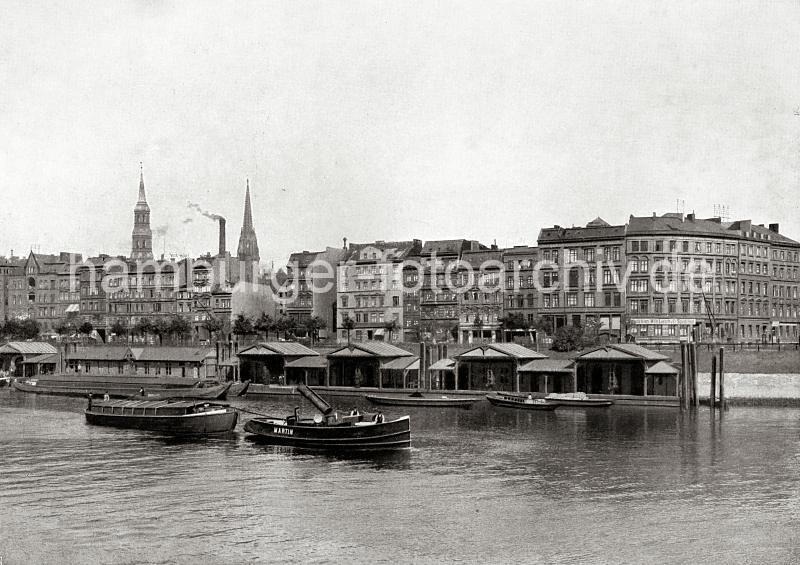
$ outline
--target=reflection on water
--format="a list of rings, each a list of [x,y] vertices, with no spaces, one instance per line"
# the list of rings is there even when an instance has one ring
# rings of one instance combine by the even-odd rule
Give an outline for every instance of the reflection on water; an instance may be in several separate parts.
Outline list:
[[[88,426],[83,421],[81,399],[30,396],[0,391],[0,554],[7,563],[73,563],[340,562],[346,560],[385,562],[475,561],[564,563],[573,562],[797,562],[800,557],[800,488],[800,411],[796,409],[734,408],[721,419],[702,409],[697,416],[662,408],[560,409],[554,412],[524,412],[492,407],[483,401],[470,410],[386,409],[387,416],[411,414],[413,448],[407,452],[350,457],[315,454],[248,441],[241,430],[226,437],[183,439],[153,433]],[[250,411],[289,414],[298,401],[236,400]]]

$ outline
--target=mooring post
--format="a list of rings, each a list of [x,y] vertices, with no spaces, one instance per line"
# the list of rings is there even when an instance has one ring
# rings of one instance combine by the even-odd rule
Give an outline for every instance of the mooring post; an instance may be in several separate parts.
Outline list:
[[[680,398],[679,399],[680,409],[685,410],[686,392],[687,362],[686,345],[687,344],[681,343],[681,364],[680,381],[678,389]]]
[[[725,397],[724,386],[724,347],[721,347],[719,353],[719,401],[720,409],[723,411],[727,410],[727,402]]]
[[[700,408],[700,397],[697,393],[697,345],[693,345],[692,348],[692,403],[695,409]]]
[[[709,401],[709,405],[712,411],[714,411],[716,407],[716,381],[717,359],[716,355],[713,355],[711,361],[711,376]]]

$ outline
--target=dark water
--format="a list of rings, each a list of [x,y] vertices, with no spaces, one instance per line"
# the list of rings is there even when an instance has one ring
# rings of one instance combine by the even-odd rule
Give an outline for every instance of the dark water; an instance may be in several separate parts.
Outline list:
[[[240,432],[228,438],[182,441],[148,433],[86,426],[82,400],[14,394],[0,390],[0,556],[2,564],[33,563],[463,562],[524,563],[797,563],[800,559],[800,409],[735,408],[714,422],[706,408],[696,417],[683,417],[673,409],[616,407],[605,411],[558,410],[552,413],[524,413],[490,408],[485,402],[469,411],[411,409],[413,450],[406,454],[362,459],[312,455],[252,443]],[[241,407],[273,413],[286,413],[298,400],[284,402],[243,401]]]

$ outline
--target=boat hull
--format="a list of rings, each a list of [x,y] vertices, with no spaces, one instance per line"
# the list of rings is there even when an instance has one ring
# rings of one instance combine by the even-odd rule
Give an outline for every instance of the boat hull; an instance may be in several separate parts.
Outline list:
[[[560,406],[553,402],[540,402],[526,403],[524,398],[517,399],[510,397],[506,397],[491,395],[486,395],[487,400],[494,406],[510,408],[519,410],[538,411],[552,411],[558,408]]]
[[[147,400],[166,399],[178,399],[176,398],[207,400],[222,400],[226,398],[233,383],[226,383],[228,384],[205,388],[196,387],[175,389],[167,389],[153,393],[146,393],[143,398]]]
[[[178,389],[185,391],[199,384],[201,380],[179,377],[161,377],[125,374],[113,375],[65,373],[66,374],[47,375],[25,380],[15,380],[13,384],[15,389],[21,392],[52,395],[85,397],[89,394],[102,397],[107,392],[111,397],[122,398],[136,396],[141,388],[147,392],[155,394]]]
[[[481,399],[474,398],[447,398],[425,397],[413,397],[409,396],[397,397],[370,395],[366,395],[365,398],[372,403],[378,405],[406,406],[419,407],[440,407],[444,408],[451,407],[455,407],[468,409],[476,402]]]
[[[245,423],[244,430],[259,440],[270,444],[291,446],[299,448],[317,450],[356,452],[382,451],[406,449],[410,447],[410,419],[405,416],[399,419],[381,423],[367,423],[352,425],[300,425],[290,424],[284,419],[259,418],[253,419]]]
[[[553,400],[549,399],[548,402],[552,402],[564,407],[593,408],[607,408],[613,405],[614,401],[608,400],[591,399],[583,400]]]
[[[145,415],[98,414],[89,410],[85,410],[86,422],[92,425],[106,426],[153,431],[178,435],[206,435],[226,433],[234,429],[238,420],[238,414],[236,410],[231,409],[219,414],[202,414],[153,416]]]

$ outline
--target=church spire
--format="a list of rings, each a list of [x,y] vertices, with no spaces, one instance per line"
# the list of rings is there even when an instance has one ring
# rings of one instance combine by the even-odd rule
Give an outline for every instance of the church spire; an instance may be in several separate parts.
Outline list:
[[[146,201],[142,164],[140,163],[140,178],[138,200],[134,208],[134,222],[132,234],[132,243],[131,258],[134,260],[145,260],[152,259],[152,232],[150,226],[150,208]]]
[[[260,259],[257,237],[254,229],[253,222],[248,178],[246,186],[243,223],[240,234],[237,253],[239,261],[245,266],[244,273],[244,278],[245,282],[253,282],[255,270]]]
[[[252,215],[250,199],[249,183],[249,179],[247,179],[245,202],[244,212],[243,227],[246,227],[252,229],[253,227]]]
[[[139,191],[138,202],[142,203],[146,203],[145,187],[143,177],[143,166],[141,161],[140,163],[140,178]]]

